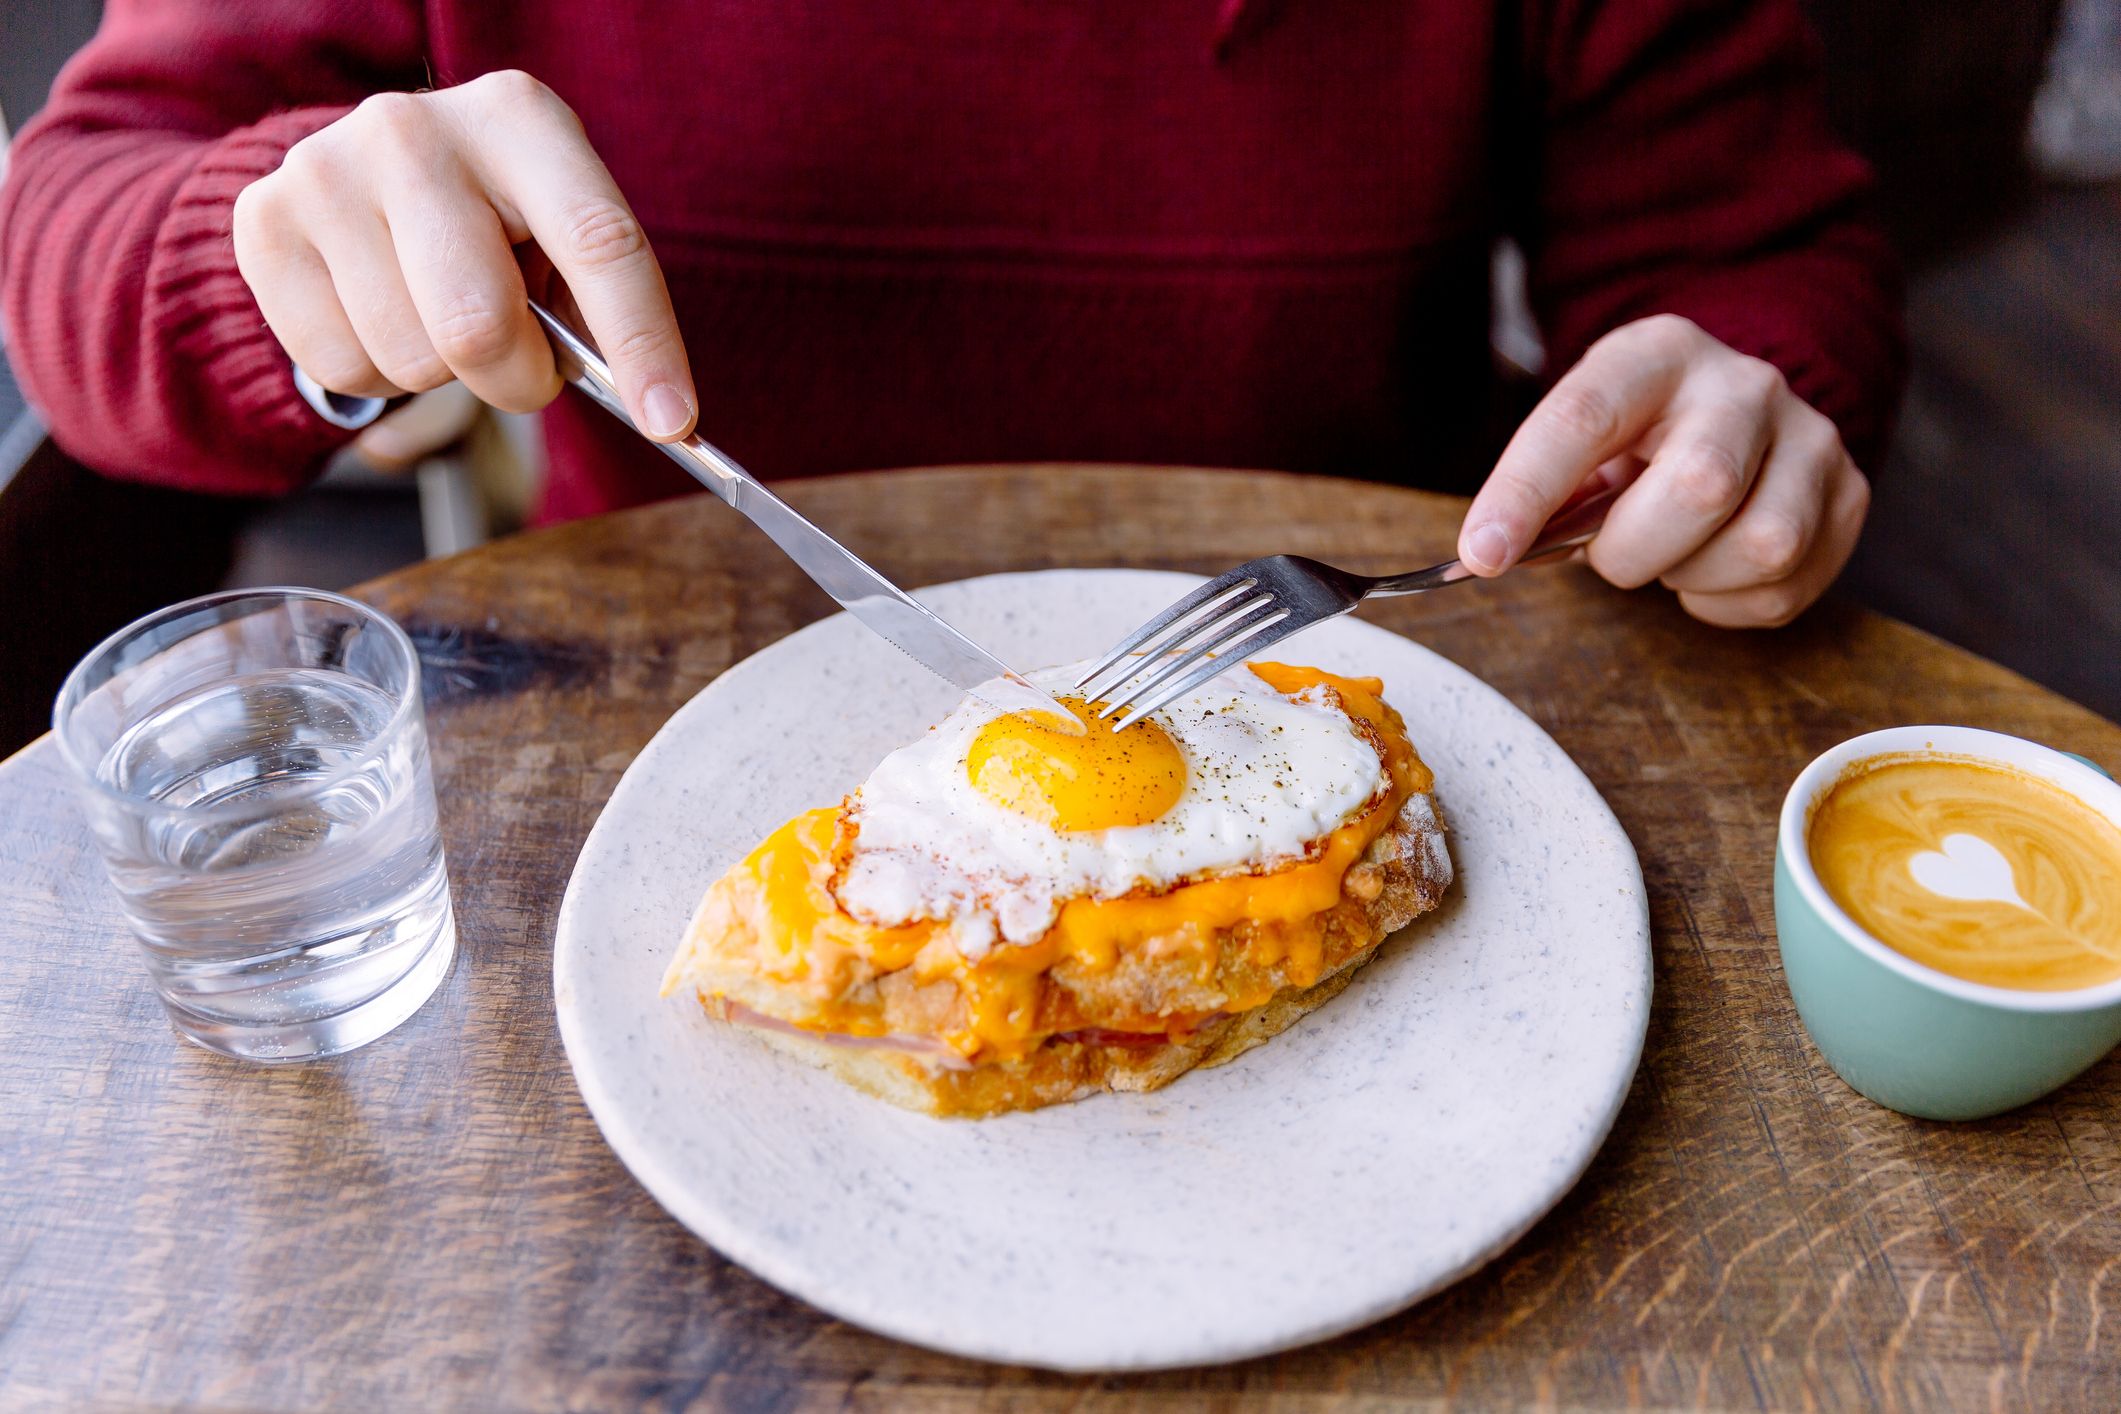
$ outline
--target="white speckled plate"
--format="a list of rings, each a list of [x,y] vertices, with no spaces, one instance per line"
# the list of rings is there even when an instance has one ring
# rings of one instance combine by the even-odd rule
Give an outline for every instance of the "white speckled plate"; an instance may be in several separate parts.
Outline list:
[[[1472,675],[1407,639],[1350,619],[1315,627],[1273,656],[1378,677],[1434,772],[1459,876],[1443,908],[1389,943],[1345,993],[1263,1048],[1150,1095],[1117,1095],[979,1122],[936,1120],[891,1108],[704,1016],[689,1000],[657,998],[659,977],[702,890],[764,834],[801,809],[836,801],[884,755],[944,715],[956,696],[842,614],[807,628],[736,665],[675,714],[626,773],[581,852],[559,916],[554,967],[558,1023],[583,1096],[614,1150],[667,1210],[730,1259],[840,1318],[896,1337],[967,1356],[1068,1369],[1138,1369],[1227,1361],[1309,1342],[1368,1323],[1443,1287],[1508,1247],[1574,1184],[1608,1131],[1639,1059],[1652,985],[1645,894],[1632,846],[1591,784],[1542,729]],[[1134,571],[1059,571],[968,580],[921,593],[949,620],[1021,667],[1087,658],[1191,585],[1190,576]]]

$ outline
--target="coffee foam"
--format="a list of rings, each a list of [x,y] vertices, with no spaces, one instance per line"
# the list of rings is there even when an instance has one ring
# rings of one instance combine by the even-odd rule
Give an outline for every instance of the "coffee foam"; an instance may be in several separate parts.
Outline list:
[[[1890,753],[1853,762],[1812,802],[1805,833],[1813,869],[1828,894],[1855,922],[1892,949],[1949,975],[1986,985],[2048,992],[2086,988],[2121,978],[2121,827],[2047,780],[1995,761],[1940,753]]]

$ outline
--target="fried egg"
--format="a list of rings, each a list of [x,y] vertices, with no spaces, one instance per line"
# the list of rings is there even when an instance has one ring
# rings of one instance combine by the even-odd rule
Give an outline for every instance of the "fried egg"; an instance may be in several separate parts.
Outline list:
[[[1282,693],[1257,670],[1232,670],[1194,693],[1117,734],[1065,690],[1085,664],[1030,675],[1090,728],[1075,733],[1048,712],[1002,712],[971,697],[923,738],[887,756],[847,803],[842,815],[843,861],[832,886],[840,906],[858,921],[885,929],[924,921],[948,926],[958,953],[976,959],[999,945],[1034,943],[1052,927],[1062,904],[1077,898],[1109,900],[1226,875],[1267,872],[1310,857],[1330,833],[1392,787],[1382,746],[1326,687]]]

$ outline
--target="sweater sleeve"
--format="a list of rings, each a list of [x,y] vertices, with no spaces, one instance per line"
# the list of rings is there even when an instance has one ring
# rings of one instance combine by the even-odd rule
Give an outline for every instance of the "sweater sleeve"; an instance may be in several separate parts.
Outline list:
[[[62,71],[47,106],[14,142],[0,199],[0,309],[17,374],[60,445],[83,463],[122,478],[226,494],[269,494],[301,485],[346,434],[314,415],[293,389],[290,366],[237,270],[230,231],[234,200],[247,183],[275,169],[289,146],[340,116],[367,93],[419,83],[423,37],[418,5],[407,0],[112,0],[97,35]]]
[[[1535,0],[1525,30],[1525,188],[1512,194],[1528,264],[1531,301],[1547,338],[1549,375],[1559,377],[1603,332],[1657,312],[1685,315],[1727,345],[1776,364],[1799,395],[1835,421],[1857,464],[1874,471],[1883,454],[1905,371],[1898,268],[1888,242],[1865,213],[1870,171],[1831,134],[1818,88],[1814,42],[1792,0],[1661,0],[1638,4],[1583,0]]]

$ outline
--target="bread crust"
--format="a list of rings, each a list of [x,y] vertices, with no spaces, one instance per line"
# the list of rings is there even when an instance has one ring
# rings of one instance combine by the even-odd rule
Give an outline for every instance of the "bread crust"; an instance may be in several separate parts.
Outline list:
[[[1169,1084],[1194,1068],[1224,1064],[1279,1034],[1341,992],[1389,935],[1436,907],[1454,875],[1441,821],[1430,794],[1414,794],[1342,882],[1341,897],[1324,918],[1322,970],[1310,980],[1276,982],[1275,964],[1262,968],[1246,962],[1249,924],[1222,931],[1211,940],[1219,962],[1212,979],[1200,979],[1198,967],[1116,969],[1105,977],[1056,975],[1079,1011],[1093,1017],[1108,1003],[1114,1013],[1142,1014],[1144,995],[1152,992],[1168,1013],[1192,1010],[1202,1001],[1273,985],[1265,1002],[1239,1010],[1216,1012],[1184,1038],[1136,1042],[1057,1034],[1019,1058],[956,1065],[901,1050],[854,1048],[800,1032],[745,1027],[765,1044],[828,1070],[845,1083],[902,1107],[938,1116],[971,1118],[1062,1103],[1105,1091],[1151,1091]],[[1196,941],[1185,949],[1162,949],[1150,938],[1132,956],[1149,959],[1200,952]]]

